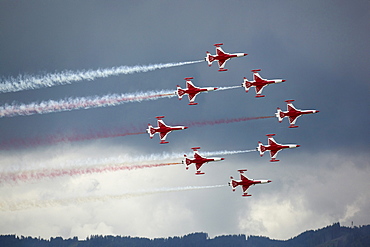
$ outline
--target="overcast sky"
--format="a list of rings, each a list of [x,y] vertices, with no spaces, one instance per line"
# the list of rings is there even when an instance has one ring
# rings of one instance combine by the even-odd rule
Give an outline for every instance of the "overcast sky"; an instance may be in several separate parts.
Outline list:
[[[84,238],[92,234],[128,235],[142,237],[166,237],[200,231],[207,232],[212,236],[226,234],[264,235],[272,238],[287,239],[309,229],[316,229],[337,222],[348,226],[370,224],[369,106],[370,48],[369,44],[370,6],[369,1],[223,1],[38,1],[1,1],[0,6],[0,72],[2,84],[19,75],[44,75],[68,70],[77,71],[102,68],[204,60],[206,50],[215,53],[213,44],[222,42],[224,51],[249,53],[246,57],[232,59],[226,63],[227,72],[218,72],[216,64],[209,68],[205,62],[135,74],[114,76],[47,88],[0,94],[0,106],[81,97],[177,89],[176,85],[186,86],[183,77],[193,77],[194,85],[219,87],[240,85],[245,77],[252,79],[251,69],[261,69],[261,77],[286,79],[285,83],[267,86],[264,90],[265,98],[255,98],[254,89],[247,93],[242,88],[202,94],[197,97],[198,106],[188,106],[186,97],[181,102],[175,97],[92,109],[0,118],[0,198],[3,203],[0,213],[0,233],[48,237],[55,236]],[[204,176],[194,176],[194,166],[187,171],[183,165],[35,179],[11,182],[7,175],[31,170],[89,168],[93,165],[120,165],[124,159],[130,165],[181,162],[183,153],[189,153],[191,147],[200,146],[200,153],[255,149],[259,140],[267,144],[267,133],[275,133],[277,142],[301,144],[300,148],[279,152],[280,162],[270,163],[268,154],[261,158],[257,152],[223,156],[225,161],[203,165]],[[277,106],[285,110],[286,99],[295,99],[295,107],[302,109],[318,109],[320,113],[299,118],[296,129],[290,129],[286,119],[280,124],[276,118],[261,119],[224,124],[198,126],[168,134],[169,144],[160,145],[157,135],[151,140],[147,134],[102,138],[95,137],[124,132],[143,132],[148,123],[156,124],[155,117],[164,115],[166,124],[177,124],[247,117],[273,116]],[[248,169],[247,176],[256,179],[271,179],[272,183],[252,187],[248,192],[254,196],[243,198],[240,187],[233,193],[229,187],[172,192],[154,193],[164,188],[171,191],[190,186],[227,185],[230,176],[238,177],[237,169]],[[172,153],[182,154],[176,159],[156,159]],[[73,141],[55,142],[57,138],[68,138]],[[7,205],[14,205],[16,210],[6,210]]]

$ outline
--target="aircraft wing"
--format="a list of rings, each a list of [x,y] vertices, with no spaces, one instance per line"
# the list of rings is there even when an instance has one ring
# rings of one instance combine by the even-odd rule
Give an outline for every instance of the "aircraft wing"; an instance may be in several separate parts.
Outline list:
[[[281,151],[281,148],[280,150],[270,150],[270,155],[271,159],[277,158],[276,157],[279,151]]]
[[[268,145],[272,146],[277,145],[277,143],[274,139],[273,137],[269,137],[268,140]]]
[[[254,81],[257,82],[264,82],[265,80],[258,74],[260,73],[254,73],[253,76]]]
[[[194,158],[197,159],[203,159],[203,157],[196,152],[198,151],[194,151]]]
[[[224,60],[218,60],[219,68],[222,69],[224,68],[226,61],[230,60],[228,59]]]
[[[228,53],[225,53],[221,47],[216,47],[216,53],[218,56],[222,55],[220,56],[225,55]]]
[[[243,193],[247,193],[246,192],[250,186],[251,185],[242,185],[242,187]]]
[[[294,104],[290,103],[288,104],[287,105],[287,111],[296,110],[298,110],[292,105]]]
[[[196,163],[195,166],[196,166],[196,170],[199,171],[201,171],[199,169],[201,168],[204,163]]]
[[[190,103],[193,103],[195,101],[196,95],[199,93],[194,93],[196,94],[188,94],[188,98]]]
[[[157,121],[158,127],[169,127],[162,121],[164,120],[158,119]]]
[[[261,85],[263,86],[256,86],[255,88],[256,94],[261,94],[263,89],[266,85]]]
[[[289,116],[289,123],[292,125],[294,125],[299,116]]]
[[[243,181],[248,181],[249,179],[247,177],[240,173],[240,179]]]
[[[165,140],[167,136],[170,132],[170,131],[166,132],[161,132],[159,133],[160,139],[161,141],[165,141]]]
[[[194,84],[190,81],[186,81],[187,89],[196,89],[199,87],[194,86]]]

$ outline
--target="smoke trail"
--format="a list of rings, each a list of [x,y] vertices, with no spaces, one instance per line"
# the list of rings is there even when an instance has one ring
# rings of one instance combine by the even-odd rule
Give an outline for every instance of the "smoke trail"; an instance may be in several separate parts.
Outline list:
[[[243,86],[230,86],[228,87],[220,87],[216,90],[218,91],[232,89],[239,88]]]
[[[53,144],[62,143],[90,140],[108,138],[129,136],[133,135],[148,134],[144,131],[140,131],[136,128],[132,128],[128,129],[124,128],[117,128],[108,130],[106,129],[95,130],[91,130],[86,133],[80,133],[83,131],[74,131],[75,133],[67,135],[62,133],[60,134],[49,135],[42,137],[20,138],[16,139],[2,140],[0,142],[0,150],[9,150],[13,148],[32,147],[42,145],[49,145]]]
[[[143,190],[135,192],[130,192],[118,195],[109,195],[95,196],[85,197],[71,198],[48,200],[26,200],[22,201],[10,202],[4,201],[0,202],[0,211],[10,211],[23,210],[33,208],[43,208],[48,207],[63,206],[72,204],[76,204],[94,202],[104,202],[110,200],[119,200],[142,196],[159,194],[162,193],[176,192],[196,190],[218,188],[227,186],[226,184],[224,185],[202,186],[191,186],[172,188],[162,188],[150,190]]]
[[[9,149],[13,147],[31,147],[37,145],[41,145],[54,144],[64,142],[70,142],[90,140],[96,139],[107,138],[121,137],[131,135],[147,134],[147,132],[140,128],[132,127],[131,129],[121,128],[112,129],[108,130],[92,130],[88,133],[80,133],[82,132],[77,130],[75,134],[68,135],[64,134],[56,135],[49,135],[45,137],[39,137],[24,139],[18,139],[4,140],[0,141],[0,149],[5,150]],[[222,119],[211,121],[185,122],[186,123],[176,124],[177,125],[184,125],[194,127],[199,127],[207,125],[211,125],[231,123],[245,121],[263,119],[270,118],[274,118],[274,116],[265,116],[261,117],[247,117],[228,119]]]
[[[168,163],[170,161],[182,160],[184,153],[163,153],[161,154],[142,155],[137,157],[122,156],[114,157],[79,160],[68,161],[60,165],[60,168],[55,168],[55,164],[53,169],[45,168],[29,170],[25,170],[16,172],[4,172],[0,173],[0,184],[5,183],[12,183],[34,181],[49,178],[54,178],[64,176],[75,176],[89,174],[111,172],[149,168],[160,167],[181,164],[183,163],[176,162]],[[255,148],[251,150],[220,151],[206,152],[200,152],[201,156],[229,155],[245,153],[256,151]],[[28,164],[27,167],[36,167],[32,164]],[[43,164],[44,167],[50,167],[50,164]],[[187,153],[186,155],[189,157],[194,153]],[[153,162],[158,162],[160,163],[153,164]]]
[[[188,156],[188,157],[193,155],[193,151],[188,153],[168,153],[156,154],[152,154],[148,156],[140,156],[136,158],[133,162],[153,161],[170,160],[175,159],[179,159],[184,157],[184,154]],[[199,151],[200,156],[212,156],[227,155],[231,155],[251,152],[256,151],[256,149],[252,149],[250,150],[233,150],[229,151],[225,150],[221,151],[217,151],[205,152]]]
[[[124,66],[102,69],[93,70],[71,71],[65,71],[58,73],[48,73],[44,75],[36,76],[24,75],[20,75],[16,78],[12,77],[1,82],[0,83],[0,93],[23,91],[24,90],[37,89],[39,88],[70,84],[74,82],[85,80],[91,81],[97,78],[102,78],[111,76],[115,76],[123,74],[130,74],[143,72],[147,72],[155,70],[191,64],[203,62],[205,60],[194,61],[184,62],[159,64],[145,65],[128,66]]]
[[[34,170],[24,171],[16,173],[12,172],[4,173],[0,173],[0,183],[18,182],[20,181],[24,182],[32,180],[38,180],[46,178],[54,178],[62,176],[74,176],[87,174],[98,173],[112,172],[126,170],[132,170],[148,168],[160,167],[180,164],[182,163],[164,163],[160,164],[154,164],[136,165],[112,164],[101,166],[78,167],[74,167],[57,169],[48,169]]]
[[[189,127],[199,127],[208,125],[227,124],[231,123],[247,121],[254,120],[271,118],[275,118],[275,116],[262,116],[260,117],[249,117],[233,118],[223,119],[204,121],[196,121],[181,123]]]
[[[101,107],[112,106],[130,102],[139,102],[143,101],[154,100],[165,97],[170,98],[175,96],[174,90],[163,90],[159,91],[140,92],[129,94],[110,94],[103,96],[84,97],[78,98],[69,98],[62,100],[57,101],[51,100],[47,101],[43,101],[39,103],[21,104],[16,104],[0,106],[0,117],[11,117],[21,115],[26,116],[24,115],[42,114],[54,112],[68,111],[80,109],[85,109]]]
[[[247,153],[256,151],[256,149],[252,149],[250,150],[243,150],[229,151],[225,150],[225,151],[207,152],[201,152],[201,155],[209,156],[218,155],[231,155],[236,154]]]

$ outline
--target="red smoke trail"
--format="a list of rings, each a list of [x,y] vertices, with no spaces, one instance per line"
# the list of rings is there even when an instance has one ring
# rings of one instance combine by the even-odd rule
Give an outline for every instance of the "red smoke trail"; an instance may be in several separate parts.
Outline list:
[[[41,145],[55,144],[63,142],[71,142],[91,140],[97,139],[108,138],[121,137],[133,135],[147,134],[143,128],[138,128],[132,125],[130,129],[124,128],[107,129],[95,130],[91,130],[87,133],[80,133],[80,131],[74,131],[78,133],[68,135],[64,134],[56,135],[51,135],[43,137],[38,137],[26,139],[13,139],[6,141],[0,141],[0,150],[8,150],[12,148],[19,147],[29,147]],[[274,116],[263,116],[259,117],[247,117],[224,119],[201,121],[192,121],[184,122],[175,125],[184,125],[190,127],[199,127],[208,125],[227,124],[231,123],[270,118],[274,118]]]
[[[32,180],[38,180],[46,178],[54,178],[62,176],[74,176],[88,174],[109,172],[113,172],[125,170],[134,170],[139,169],[159,167],[172,165],[183,164],[181,163],[163,163],[159,164],[134,165],[111,165],[101,166],[72,168],[48,169],[25,171],[17,173],[0,173],[0,184],[6,182],[15,182],[22,181],[24,182]]]
[[[243,117],[239,118],[223,119],[216,120],[210,121],[212,120],[206,121],[196,121],[181,123],[189,127],[199,127],[207,125],[227,124],[230,123],[240,122],[252,120],[265,119],[270,118],[274,118],[274,116],[263,116],[259,117]]]
[[[129,129],[123,128],[110,129],[90,130],[88,132],[82,133],[78,130],[74,131],[75,133],[67,135],[68,134],[61,134],[47,135],[43,137],[36,137],[17,139],[4,140],[0,142],[0,150],[9,150],[13,148],[27,147],[31,147],[43,145],[49,145],[53,144],[62,143],[91,140],[107,138],[118,137],[122,137],[126,136],[135,135],[146,134],[146,132],[142,131],[135,127]]]

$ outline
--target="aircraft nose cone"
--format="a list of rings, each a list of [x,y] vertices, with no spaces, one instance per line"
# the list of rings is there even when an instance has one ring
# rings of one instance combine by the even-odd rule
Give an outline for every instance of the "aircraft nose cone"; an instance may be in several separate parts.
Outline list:
[[[285,82],[287,80],[282,80],[282,82]]]
[[[296,147],[300,147],[300,145],[296,145]]]
[[[321,112],[317,110],[316,109],[315,113]]]
[[[217,90],[219,88],[215,87],[214,90]]]
[[[221,158],[221,160],[225,160],[225,158]]]
[[[189,127],[184,127],[182,128],[187,129]]]
[[[266,182],[269,183],[273,181],[269,180]]]
[[[249,54],[244,53],[244,57],[245,56]]]

